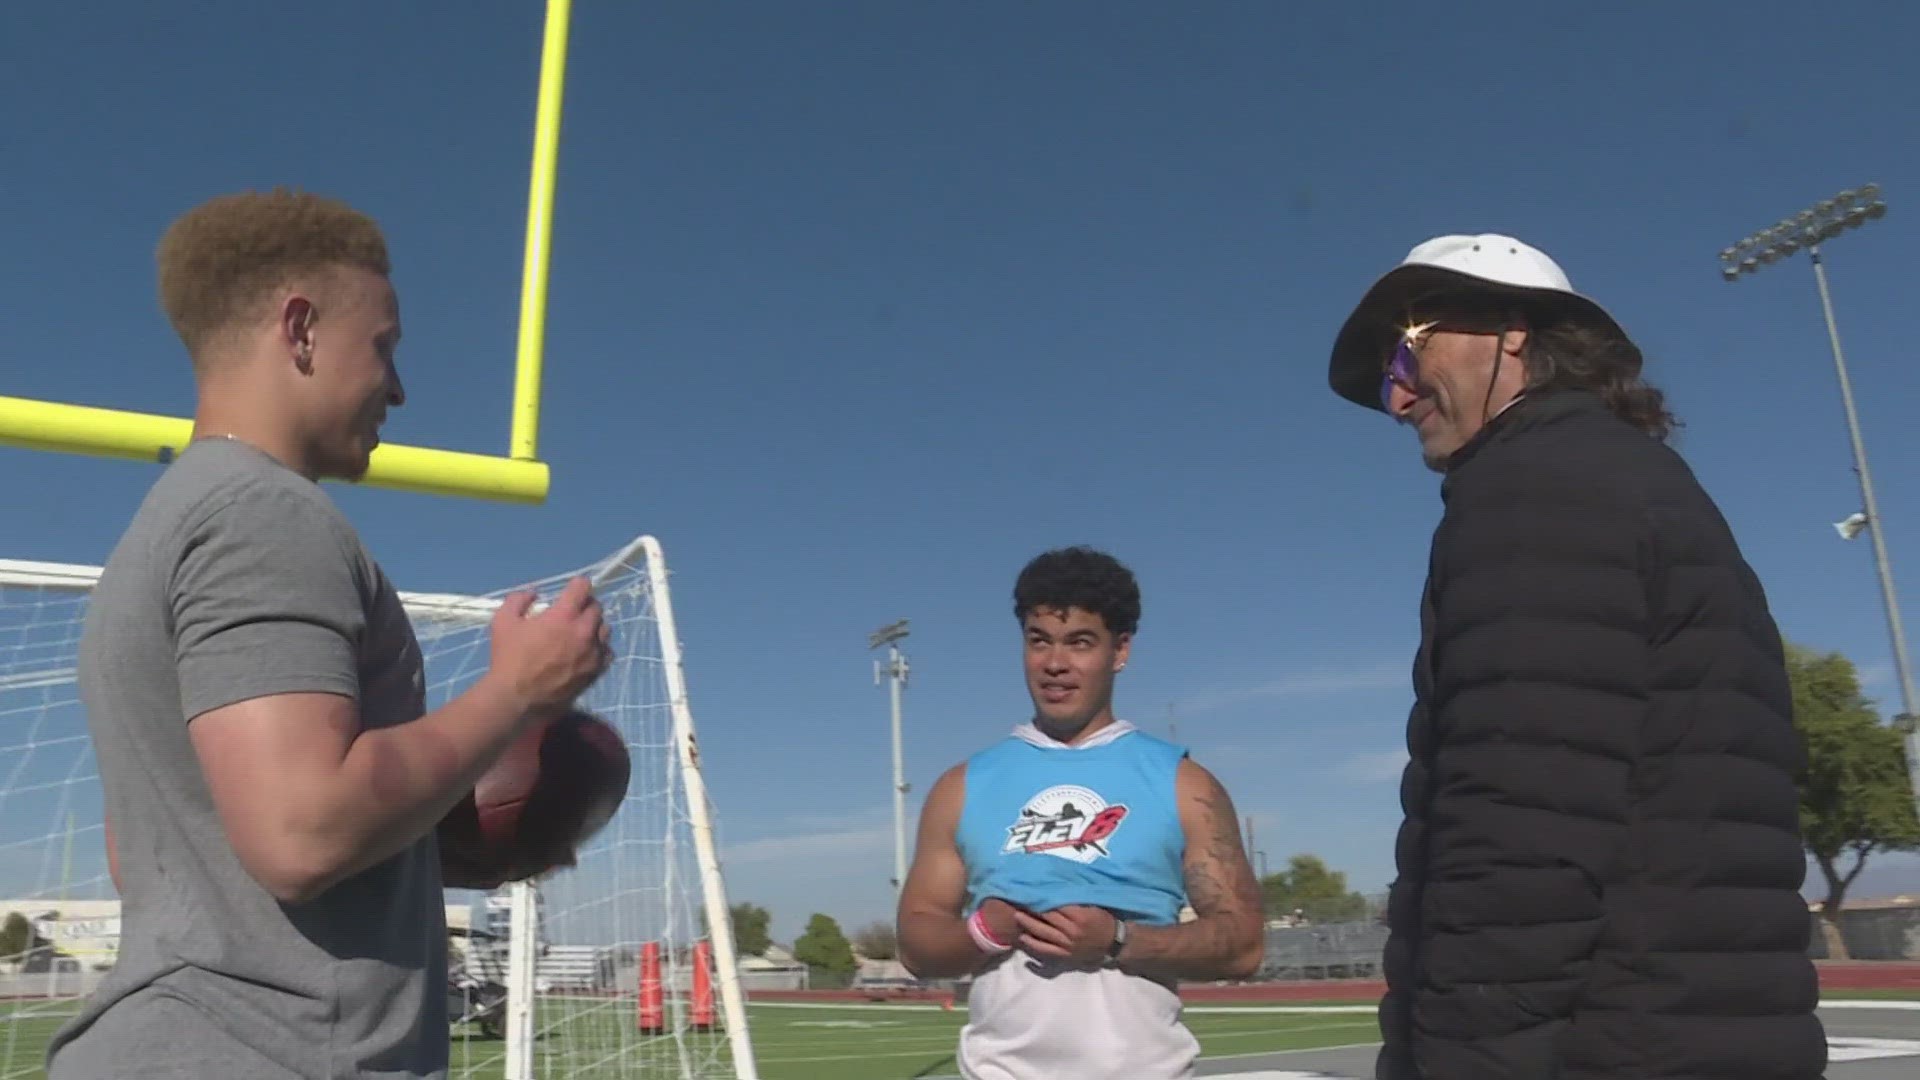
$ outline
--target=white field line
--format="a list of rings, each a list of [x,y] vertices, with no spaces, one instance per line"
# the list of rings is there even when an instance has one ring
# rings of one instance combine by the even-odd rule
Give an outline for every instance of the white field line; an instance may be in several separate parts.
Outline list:
[[[1358,1004],[1354,1005],[1246,1005],[1191,1005],[1183,1008],[1185,1014],[1362,1014],[1378,1012],[1375,1005]],[[750,1002],[751,1007],[763,1009],[803,1009],[847,1011],[933,1012],[946,1011],[964,1011],[964,1005],[956,1005],[950,1010],[941,1005],[927,1004],[781,1002]],[[1920,1011],[1920,1000],[1900,999],[1838,999],[1820,1002],[1818,1006],[1820,1010]]]
[[[1377,1014],[1377,1005],[1358,1005],[1187,1006],[1182,1009],[1184,1014],[1303,1014]],[[939,1005],[923,1004],[778,1002],[752,1002],[750,1007],[765,1009],[864,1010],[894,1012],[935,1012],[944,1011],[965,1012],[965,1005],[955,1005],[950,1011]]]
[[[930,1012],[947,1011],[943,1006],[935,1004],[901,1004],[761,1001],[748,1000],[748,1007],[754,1009],[805,1009],[843,1011],[856,1010],[873,1010],[893,1012]],[[963,1007],[956,1005],[953,1011],[958,1011]]]
[[[1358,1015],[1376,1013],[1377,1006],[1360,1004],[1353,1005],[1247,1006],[1187,1006],[1182,1013],[1224,1018],[1235,1015]],[[964,1011],[964,1005],[948,1010],[936,1004],[757,1002],[755,1008],[773,1009],[878,1012],[919,1012]],[[871,1049],[860,1057],[888,1058],[916,1056],[939,1048],[939,1044],[930,1045],[919,1042],[932,1033],[888,1032],[875,1041],[890,1045]],[[1284,1055],[1367,1048],[1380,1045],[1377,1040],[1285,1050],[1205,1054],[1203,1060],[1261,1059]],[[765,1040],[769,1063],[811,1063],[846,1060],[845,1055],[809,1055],[792,1053],[803,1049],[776,1035]],[[1820,1009],[1920,1011],[1920,1000],[1842,999],[1820,1003]],[[1334,1030],[1353,1025],[1336,1023],[1289,1030],[1289,1035]],[[1207,1035],[1212,1039],[1261,1034],[1265,1032],[1217,1032]],[[927,1049],[896,1050],[892,1047],[927,1046]],[[1226,1075],[1217,1080],[1231,1080]]]

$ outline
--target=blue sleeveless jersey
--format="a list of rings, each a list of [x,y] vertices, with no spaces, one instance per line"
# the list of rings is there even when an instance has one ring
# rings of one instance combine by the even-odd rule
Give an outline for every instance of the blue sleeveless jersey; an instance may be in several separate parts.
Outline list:
[[[1176,796],[1176,773],[1186,749],[1134,729],[1107,743],[1083,748],[1037,746],[1013,735],[968,758],[964,778],[964,803],[955,839],[968,874],[968,913],[992,896],[1039,912],[1075,903],[1106,908],[1125,919],[1149,925],[1174,925],[1186,901],[1183,864],[1185,845]]]

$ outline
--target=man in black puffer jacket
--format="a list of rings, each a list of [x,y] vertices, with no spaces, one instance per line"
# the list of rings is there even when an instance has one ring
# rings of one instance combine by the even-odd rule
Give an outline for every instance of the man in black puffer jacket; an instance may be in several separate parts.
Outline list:
[[[1442,237],[1421,245],[1369,291],[1337,337],[1329,380],[1339,395],[1416,428],[1428,466],[1443,474],[1444,515],[1432,540],[1408,741],[1381,1022],[1380,1080],[1819,1080],[1827,1061],[1809,935],[1796,781],[1802,762],[1780,638],[1763,593],[1720,513],[1665,438],[1674,424],[1659,392],[1640,379],[1641,353],[1603,308],[1576,293],[1545,254],[1505,236]]]

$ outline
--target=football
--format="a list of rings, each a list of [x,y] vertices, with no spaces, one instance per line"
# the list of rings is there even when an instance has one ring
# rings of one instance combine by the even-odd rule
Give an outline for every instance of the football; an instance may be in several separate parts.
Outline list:
[[[573,864],[578,848],[607,825],[627,794],[631,770],[630,754],[620,733],[599,716],[579,708],[533,724],[503,754],[469,794],[441,821],[438,831],[444,862],[458,865],[485,882],[525,880]]]

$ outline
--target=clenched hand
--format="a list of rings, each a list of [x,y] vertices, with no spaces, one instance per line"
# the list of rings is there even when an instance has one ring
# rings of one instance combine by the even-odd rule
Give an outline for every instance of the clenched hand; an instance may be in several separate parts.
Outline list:
[[[542,613],[528,615],[535,597],[526,591],[508,595],[491,623],[491,667],[526,704],[529,711],[555,711],[565,709],[600,677],[611,661],[610,634],[599,603],[586,579],[575,577]]]
[[[1020,930],[1019,947],[1037,957],[1071,961],[1086,965],[1097,965],[1104,961],[1115,936],[1117,919],[1103,908],[1085,905],[1069,905],[1046,912],[1015,911]]]

